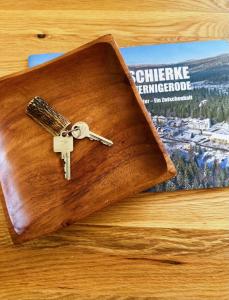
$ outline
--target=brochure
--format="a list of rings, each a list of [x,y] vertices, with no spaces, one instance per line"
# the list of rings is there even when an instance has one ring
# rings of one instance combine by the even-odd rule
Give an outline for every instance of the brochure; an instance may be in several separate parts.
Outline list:
[[[170,44],[152,45],[120,48],[138,90],[155,125],[177,169],[178,174],[175,178],[152,188],[150,191],[166,191],[198,189],[229,186],[229,42],[221,40],[194,42]],[[59,56],[61,53],[31,55],[28,60],[29,66],[31,67]]]

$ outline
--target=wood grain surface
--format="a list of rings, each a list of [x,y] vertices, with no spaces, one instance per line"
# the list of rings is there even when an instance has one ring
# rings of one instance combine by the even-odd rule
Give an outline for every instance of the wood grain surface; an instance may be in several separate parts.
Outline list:
[[[164,193],[138,196],[108,208],[76,224],[48,237],[18,246],[13,245],[9,236],[2,210],[0,212],[0,298],[8,300],[53,299],[112,300],[152,299],[229,300],[229,189],[219,189],[217,190]],[[121,46],[183,41],[229,38],[229,2],[225,0],[189,0],[109,1],[75,1],[69,0],[41,1],[9,0],[0,2],[0,76],[25,68],[27,56],[31,53],[53,52],[57,51],[65,52],[103,34],[112,33]]]

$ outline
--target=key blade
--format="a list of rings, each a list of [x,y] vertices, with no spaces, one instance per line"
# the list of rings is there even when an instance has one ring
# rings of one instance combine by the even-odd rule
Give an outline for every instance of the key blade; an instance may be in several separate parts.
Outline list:
[[[100,142],[107,146],[112,146],[113,144],[114,143],[110,140],[102,138],[104,139],[100,140]]]
[[[92,132],[90,132],[88,138],[91,140],[95,140],[100,142],[107,146],[112,146],[113,144],[114,143],[110,140],[103,137]]]
[[[70,152],[66,152],[64,155],[64,167],[65,175],[65,179],[69,180],[71,179],[71,175],[70,162]]]
[[[67,179],[67,173],[66,162],[67,160],[66,153],[64,152],[61,153],[61,158],[63,159],[64,163],[64,178]]]

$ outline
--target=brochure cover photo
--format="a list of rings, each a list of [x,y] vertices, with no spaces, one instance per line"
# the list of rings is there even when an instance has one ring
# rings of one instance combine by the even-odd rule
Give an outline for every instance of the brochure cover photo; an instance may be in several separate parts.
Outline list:
[[[192,189],[222,187],[229,186],[229,43],[225,41],[208,41],[206,42],[198,42],[155,45],[122,48],[121,50],[137,88],[160,135],[177,169],[177,176],[166,182],[154,187],[149,191],[171,191],[185,189]],[[33,66],[60,55],[56,54],[34,55],[29,56],[29,66]]]

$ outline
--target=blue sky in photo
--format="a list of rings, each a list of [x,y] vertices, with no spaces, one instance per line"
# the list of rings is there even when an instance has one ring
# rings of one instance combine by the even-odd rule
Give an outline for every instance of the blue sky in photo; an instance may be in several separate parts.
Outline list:
[[[229,42],[222,40],[213,40],[211,41],[203,41],[187,42],[171,44],[150,45],[138,46],[133,46],[125,48],[120,49],[123,56],[127,65],[140,64],[164,64],[177,63],[189,60],[193,60],[220,55],[220,54],[229,53]],[[47,54],[34,54],[29,56],[28,61],[29,67],[31,67],[45,62],[57,57],[63,53],[49,53]]]
[[[177,63],[182,62],[188,60],[193,60],[220,55],[220,54],[229,53],[229,42],[220,40],[216,40],[214,41],[190,42],[171,44],[166,44],[143,46],[139,46],[124,48],[121,51],[127,64],[129,65],[136,64],[164,64]]]

